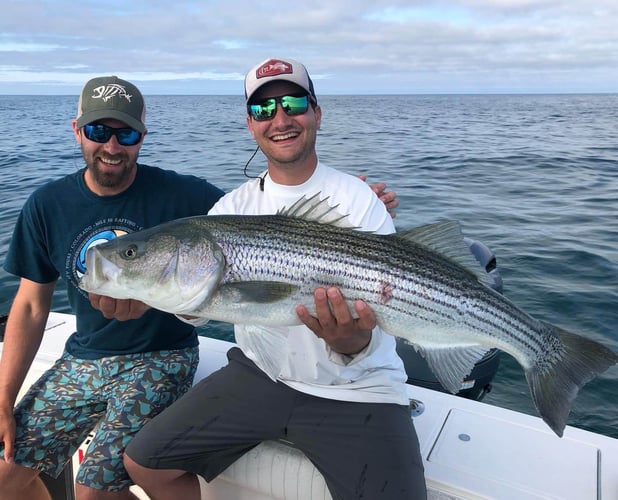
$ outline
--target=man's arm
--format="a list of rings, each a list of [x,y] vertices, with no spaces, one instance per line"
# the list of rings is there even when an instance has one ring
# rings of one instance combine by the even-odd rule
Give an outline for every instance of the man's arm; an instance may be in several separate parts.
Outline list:
[[[5,448],[4,457],[5,461],[12,461],[14,453],[15,424],[13,414],[13,410],[17,396],[40,345],[51,304],[55,283],[41,284],[22,278],[7,320],[2,353],[0,361],[0,441],[4,442]]]

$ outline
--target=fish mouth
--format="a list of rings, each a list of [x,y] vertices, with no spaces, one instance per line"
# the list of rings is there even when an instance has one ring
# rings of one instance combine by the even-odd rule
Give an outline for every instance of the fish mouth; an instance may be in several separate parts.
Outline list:
[[[118,266],[104,257],[95,246],[88,250],[86,256],[86,272],[79,281],[79,287],[85,291],[95,293],[103,290],[106,284],[116,280],[122,271]]]

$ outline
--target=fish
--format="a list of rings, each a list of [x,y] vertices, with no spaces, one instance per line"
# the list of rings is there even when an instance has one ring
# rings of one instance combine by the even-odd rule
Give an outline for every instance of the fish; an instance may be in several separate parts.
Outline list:
[[[85,291],[120,299],[137,299],[156,309],[175,314],[239,324],[286,326],[301,324],[295,309],[300,303],[315,314],[313,293],[316,287],[339,287],[349,306],[361,299],[372,308],[382,331],[403,339],[420,352],[443,387],[455,394],[476,363],[491,349],[498,349],[514,357],[523,369],[536,410],[549,427],[561,438],[578,389],[618,362],[618,356],[603,344],[530,316],[491,286],[491,278],[471,254],[458,221],[446,220],[385,235],[353,228],[346,217],[318,195],[303,198],[275,215],[203,215],[174,220],[91,247],[86,254],[86,271],[78,286]]]

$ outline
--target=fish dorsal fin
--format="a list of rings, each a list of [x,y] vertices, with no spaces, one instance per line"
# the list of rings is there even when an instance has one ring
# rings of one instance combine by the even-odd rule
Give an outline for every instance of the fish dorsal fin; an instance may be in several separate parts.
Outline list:
[[[339,227],[354,229],[356,228],[349,222],[348,214],[343,214],[338,210],[339,204],[332,206],[328,203],[329,198],[320,199],[320,192],[319,192],[310,197],[303,196],[292,205],[289,208],[285,207],[278,211],[276,215],[298,218],[323,224],[330,224]]]
[[[449,220],[430,224],[402,231],[396,233],[396,237],[405,239],[421,245],[436,252],[470,272],[483,284],[491,287],[492,283],[492,279],[471,252],[469,245],[465,242],[460,223],[457,221]]]

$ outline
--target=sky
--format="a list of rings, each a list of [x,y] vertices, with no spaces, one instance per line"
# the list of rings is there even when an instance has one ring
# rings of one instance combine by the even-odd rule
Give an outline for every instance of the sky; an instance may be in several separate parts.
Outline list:
[[[306,64],[319,94],[552,93],[618,92],[618,0],[561,1],[557,0],[297,0],[293,2],[262,0],[97,0],[0,0],[0,94],[77,94],[90,77],[113,74],[136,83],[144,94],[203,94],[226,95],[243,94],[243,75],[253,66],[268,58],[292,58]]]

